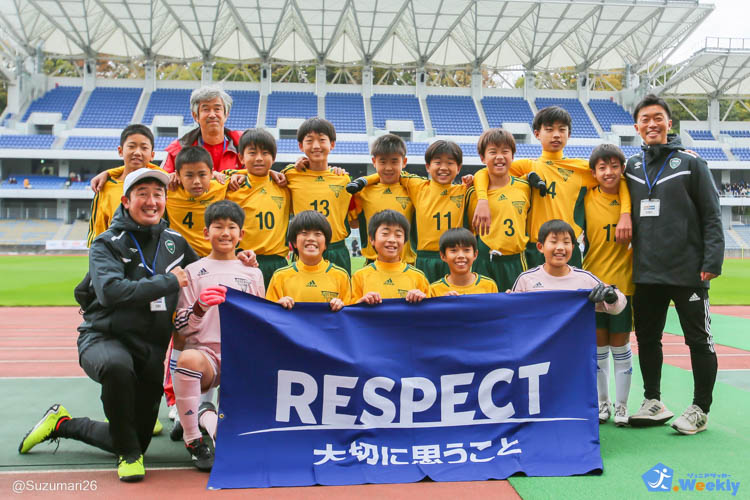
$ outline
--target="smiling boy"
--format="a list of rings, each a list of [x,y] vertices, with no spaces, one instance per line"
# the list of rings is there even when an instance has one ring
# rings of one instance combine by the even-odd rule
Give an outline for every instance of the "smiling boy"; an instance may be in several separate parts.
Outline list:
[[[445,295],[454,296],[470,294],[497,293],[499,288],[492,279],[472,271],[472,267],[478,255],[477,246],[477,238],[468,230],[464,228],[455,228],[449,230],[440,237],[440,257],[449,267],[450,273],[430,285],[430,297],[436,297]]]

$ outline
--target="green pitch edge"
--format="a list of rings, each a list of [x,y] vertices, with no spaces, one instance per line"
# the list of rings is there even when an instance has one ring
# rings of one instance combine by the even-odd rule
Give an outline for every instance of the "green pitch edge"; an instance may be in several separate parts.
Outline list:
[[[711,328],[715,343],[750,351],[750,319],[747,319],[734,316],[717,314],[711,314]],[[683,332],[681,328],[677,313],[674,307],[670,307],[668,313],[667,321],[665,327],[666,332],[682,336]]]

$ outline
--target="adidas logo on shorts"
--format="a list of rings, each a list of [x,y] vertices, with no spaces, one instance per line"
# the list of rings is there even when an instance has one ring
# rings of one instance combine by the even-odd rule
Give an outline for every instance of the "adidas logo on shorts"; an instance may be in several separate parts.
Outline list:
[[[312,280],[306,284],[306,287],[317,287],[317,286],[314,280]]]
[[[689,299],[690,302],[696,301],[700,301],[701,300],[699,296],[695,293],[693,293]]]

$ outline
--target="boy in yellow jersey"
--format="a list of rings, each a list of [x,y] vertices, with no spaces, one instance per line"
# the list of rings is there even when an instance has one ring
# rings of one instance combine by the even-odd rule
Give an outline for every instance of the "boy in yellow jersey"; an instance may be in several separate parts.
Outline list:
[[[515,160],[510,168],[511,175],[520,176],[533,172],[539,175],[543,182],[529,181],[532,188],[540,187],[532,193],[532,205],[529,213],[528,230],[530,237],[526,254],[528,268],[544,264],[544,257],[536,248],[536,238],[542,224],[549,220],[560,219],[570,224],[579,238],[582,232],[583,216],[583,200],[587,189],[596,186],[596,180],[591,176],[587,160],[565,158],[563,151],[570,135],[572,121],[568,112],[560,107],[553,106],[542,109],[535,115],[532,126],[536,138],[542,143],[542,156],[537,159],[523,159]],[[487,171],[483,169],[475,174],[474,185],[479,201],[474,214],[473,225],[479,234],[484,234],[490,229],[491,217],[487,199],[487,190],[489,182]],[[621,214],[617,229],[618,241],[625,244],[630,240],[632,234],[630,193],[623,181],[620,193],[622,199]],[[582,260],[580,249],[576,243],[570,264],[580,268]]]
[[[400,182],[407,190],[414,205],[417,235],[417,252],[416,267],[425,273],[428,279],[434,281],[448,273],[449,269],[446,263],[439,258],[439,240],[441,235],[450,228],[463,227],[467,186],[453,183],[462,165],[462,149],[453,141],[437,140],[428,147],[425,153],[425,163],[430,180],[409,174],[401,175]],[[367,186],[377,183],[380,179],[376,173],[351,183],[346,188],[352,192],[356,192]]]
[[[515,141],[511,133],[505,130],[497,128],[485,131],[480,137],[477,148],[481,160],[486,166],[489,177],[488,198],[492,222],[488,233],[478,235],[478,255],[473,269],[479,273],[491,277],[502,291],[510,289],[518,276],[527,269],[525,255],[526,246],[529,240],[527,229],[527,218],[530,207],[530,186],[526,180],[510,175],[509,171],[516,149]],[[472,218],[477,205],[477,198],[473,187],[467,191],[467,219]]]
[[[336,135],[334,126],[326,120],[319,118],[310,118],[301,125],[297,132],[297,137],[300,150],[306,155],[308,168],[300,171],[290,164],[282,171],[286,176],[291,197],[293,214],[297,214],[309,210],[314,210],[324,215],[331,227],[332,236],[324,257],[350,273],[351,269],[350,255],[344,241],[350,232],[347,218],[351,196],[344,188],[350,180],[349,175],[338,175],[331,172],[328,165],[328,155],[335,145]]]
[[[87,239],[87,246],[90,247],[95,237],[107,230],[117,209],[120,205],[123,194],[123,183],[128,174],[144,167],[159,169],[157,165],[151,163],[154,157],[154,135],[147,126],[140,124],[133,124],[128,126],[122,131],[118,148],[118,155],[123,158],[124,166],[116,169],[117,175],[110,175],[106,182],[96,193],[92,201],[91,214]]]
[[[276,156],[277,149],[273,135],[262,129],[251,129],[244,132],[239,141],[239,151],[240,159],[247,172],[242,178],[242,184],[236,191],[227,193],[226,198],[239,204],[245,212],[244,235],[240,243],[240,248],[254,250],[260,269],[263,274],[265,287],[268,287],[271,277],[276,270],[288,264],[286,257],[289,252],[286,242],[286,236],[289,222],[291,199],[288,189],[278,186],[270,177],[269,173]]]
[[[472,266],[477,258],[478,253],[477,244],[477,238],[468,230],[464,228],[453,228],[444,233],[440,238],[440,257],[449,267],[450,273],[439,280],[430,285],[430,297],[467,295],[472,294],[497,293],[498,288],[494,280],[472,271]]]
[[[298,213],[290,222],[288,238],[298,259],[290,265],[277,270],[272,277],[266,295],[267,300],[277,302],[287,309],[292,309],[295,302],[328,302],[332,311],[338,311],[351,301],[351,286],[348,273],[342,268],[327,260],[322,256],[331,240],[332,230],[326,218],[317,211],[309,210]]]
[[[376,251],[376,260],[354,273],[352,280],[352,303],[380,304],[383,299],[401,298],[412,304],[420,302],[429,294],[429,283],[424,273],[402,260],[403,248],[408,239],[410,226],[406,218],[398,211],[387,209],[374,214],[369,222],[369,246]]]
[[[369,265],[379,257],[372,245],[368,243],[368,224],[374,214],[386,209],[394,210],[404,215],[407,221],[412,221],[414,216],[414,206],[407,190],[399,182],[402,170],[406,164],[406,145],[401,138],[393,134],[386,134],[377,138],[372,144],[371,149],[372,162],[380,179],[379,183],[368,186],[354,196],[354,208],[351,213],[358,217],[360,236],[362,243],[362,254]],[[413,265],[416,260],[416,255],[412,246],[408,232],[401,256],[402,261]]]
[[[627,402],[631,384],[632,360],[629,338],[633,327],[631,300],[634,290],[632,279],[632,249],[628,246],[615,243],[615,225],[620,215],[620,182],[626,161],[624,154],[616,145],[603,144],[594,149],[590,158],[590,168],[599,185],[588,191],[584,200],[585,214],[584,234],[586,243],[583,260],[583,269],[597,276],[605,282],[617,286],[627,299],[627,305],[621,313],[612,315],[596,312],[597,358],[597,380],[599,400],[599,423],[605,423],[611,416],[612,406],[609,397],[609,353],[611,349],[614,360],[615,388],[614,422],[618,427],[628,424]]]

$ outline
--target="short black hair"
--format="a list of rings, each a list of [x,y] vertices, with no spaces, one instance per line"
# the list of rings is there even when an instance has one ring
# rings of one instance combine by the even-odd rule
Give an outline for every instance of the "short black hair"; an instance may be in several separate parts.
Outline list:
[[[635,122],[639,121],[638,120],[638,115],[642,108],[653,105],[657,105],[662,107],[665,111],[667,115],[667,118],[671,120],[671,111],[666,101],[662,98],[654,94],[647,94],[636,106],[633,112],[633,117]]]
[[[569,234],[574,245],[576,244],[576,240],[575,233],[571,225],[564,221],[559,219],[552,219],[542,224],[539,230],[538,237],[538,242],[543,244],[548,236],[551,234],[556,234],[565,233]]]
[[[205,227],[208,228],[216,219],[228,219],[235,223],[241,228],[244,226],[245,214],[242,208],[235,202],[227,200],[221,200],[209,205],[205,211],[204,216]]]
[[[544,126],[551,126],[557,123],[564,123],[568,128],[569,136],[572,132],[572,118],[568,111],[561,107],[557,106],[550,106],[542,109],[535,115],[532,124],[533,130],[538,131]]]
[[[132,193],[135,188],[143,184],[151,183],[156,184],[161,187],[162,187],[166,195],[166,186],[157,179],[153,177],[145,177],[140,179],[135,182],[129,187],[128,191],[124,193],[125,197],[129,198],[130,193]]]
[[[439,251],[441,254],[445,254],[446,249],[458,247],[471,247],[477,252],[477,240],[475,235],[470,231],[464,228],[452,228],[442,234],[439,240]]]
[[[277,147],[275,139],[266,129],[255,128],[246,130],[242,135],[239,142],[239,154],[244,156],[245,149],[250,146],[253,146],[258,149],[270,152],[274,160],[275,160],[277,152]]]
[[[462,164],[463,154],[461,149],[458,144],[452,141],[442,140],[437,140],[430,145],[425,152],[425,161],[428,166],[434,157],[446,154],[452,157],[460,167]]]
[[[371,240],[374,240],[378,228],[383,225],[396,225],[401,227],[404,231],[405,241],[409,240],[410,229],[410,225],[405,216],[397,211],[389,209],[386,209],[378,212],[371,217],[368,223],[368,235]]]
[[[487,130],[482,133],[478,141],[477,150],[480,156],[483,156],[488,146],[492,145],[499,146],[507,146],[511,149],[514,156],[516,152],[516,144],[513,135],[508,131],[501,128],[493,128]]]
[[[180,150],[175,159],[175,171],[179,172],[184,164],[189,163],[205,163],[211,171],[213,168],[213,162],[210,154],[203,146],[188,146]]]
[[[302,143],[305,137],[310,133],[316,133],[326,135],[332,143],[336,141],[336,133],[334,125],[330,122],[322,118],[314,117],[306,120],[301,124],[297,132],[297,139],[299,143]]]
[[[390,155],[393,154],[397,154],[403,157],[407,156],[406,144],[402,138],[394,134],[385,134],[377,138],[371,145],[371,157]]]
[[[332,230],[329,222],[321,213],[311,210],[307,210],[299,213],[293,217],[289,224],[288,231],[288,240],[292,246],[295,255],[298,255],[298,250],[296,247],[296,237],[304,230],[318,230],[322,231],[325,237],[325,244],[328,249],[332,235]]]
[[[626,164],[626,159],[621,149],[617,145],[605,143],[596,147],[592,152],[589,159],[589,165],[591,170],[595,170],[597,163],[602,160],[609,162],[616,158],[623,168]]]
[[[120,147],[123,147],[128,137],[138,134],[143,135],[149,139],[153,150],[154,146],[154,136],[151,130],[148,126],[141,124],[131,124],[124,128],[121,134],[120,139]]]

